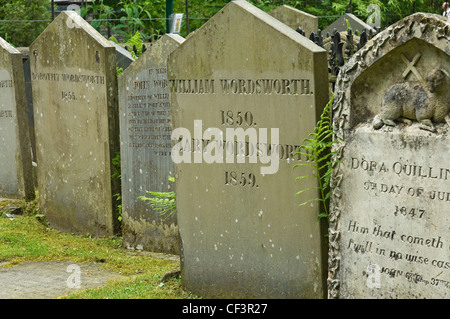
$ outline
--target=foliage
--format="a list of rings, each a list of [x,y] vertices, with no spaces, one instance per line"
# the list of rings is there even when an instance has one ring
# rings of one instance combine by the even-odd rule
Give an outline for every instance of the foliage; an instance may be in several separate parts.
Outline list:
[[[119,204],[117,206],[118,211],[118,215],[117,218],[119,222],[122,222],[123,217],[122,212],[122,206],[123,205]],[[121,193],[116,193],[118,194],[114,194],[113,197],[115,197],[117,202],[121,203],[122,197],[121,198]]]
[[[95,28],[100,31],[109,29],[121,42],[125,42],[139,32],[144,41],[149,42],[151,38],[164,34],[166,27],[166,0],[95,0],[81,8],[81,15]],[[376,4],[380,6],[382,27],[385,27],[415,12],[429,12],[441,14],[442,1],[432,0],[406,0],[402,1],[390,0],[353,0],[351,11],[365,22],[372,13],[367,11],[369,4]],[[247,0],[251,3],[266,12],[284,4],[309,13],[319,17],[319,26],[322,30],[341,15],[349,10],[349,0],[302,0]],[[49,0],[0,0],[0,20],[50,20],[49,5]],[[189,31],[198,29],[231,0],[212,0],[206,1],[194,0],[174,1],[173,6],[174,13],[186,13],[186,1],[189,9]],[[50,21],[43,22],[26,22],[0,23],[0,36],[17,46],[28,46],[44,29]],[[184,16],[180,35],[187,36],[186,19]]]
[[[144,40],[141,35],[140,32],[137,31],[134,35],[127,40],[124,44],[120,44],[118,40],[113,36],[110,37],[109,40],[115,42],[115,43],[127,48],[130,52],[133,58],[137,59],[139,57],[144,53],[143,50]],[[122,71],[118,72],[117,76],[120,76],[119,75],[123,70]],[[134,47],[136,48],[136,52],[134,52]]]
[[[123,68],[116,67],[116,74],[118,79],[119,77],[123,72],[124,71]]]
[[[19,22],[0,22],[0,36],[12,44],[17,47],[28,47],[40,34],[47,26],[50,22],[51,16],[48,10],[50,6],[48,0],[17,0],[13,1],[7,0],[0,0],[0,20],[22,20]],[[40,20],[38,21],[24,21],[26,20]]]
[[[124,44],[130,51],[133,57],[136,59],[142,55],[143,51],[144,40],[143,39],[141,35],[137,30],[136,33],[125,42]],[[134,48],[136,48],[137,52],[134,52]]]
[[[106,28],[110,28],[112,33],[123,42],[134,36],[138,32],[147,41],[153,36],[164,32],[165,28],[165,19],[161,19],[165,14],[165,0],[148,0],[144,1],[132,0],[115,1],[95,0],[91,3],[86,5],[81,11],[81,15],[88,21],[92,21],[91,25],[99,31]]]
[[[377,4],[381,10],[381,17],[382,27],[385,27],[407,16],[416,12],[428,12],[440,14],[442,2],[435,0],[407,0],[403,1],[389,0],[353,0],[352,5],[351,12],[364,21],[374,12],[367,12],[368,5]],[[314,0],[249,0],[247,1],[266,12],[284,4],[319,17],[319,28],[323,30],[340,16],[346,12],[350,11],[349,4],[350,0],[324,0],[320,1]],[[214,0],[206,2],[197,0],[188,0],[190,21],[189,22],[191,31],[198,28],[228,3],[231,0]],[[174,7],[174,11],[179,12],[185,12],[185,1],[176,1]],[[183,20],[182,33],[185,32],[185,17]]]
[[[149,203],[149,204],[154,210],[159,212],[163,216],[170,216],[176,212],[176,193],[172,191],[170,192],[162,192],[148,191],[146,192],[154,197],[149,197],[141,196],[137,198],[140,199]],[[175,182],[175,179],[169,175],[168,181]]]
[[[111,178],[116,179],[120,181],[121,179],[121,161],[120,152],[115,152],[115,156],[112,160],[113,170],[111,177]],[[118,219],[121,223],[122,219],[122,206],[123,205],[119,204],[117,205],[118,213]],[[113,194],[113,197],[120,203],[121,203],[121,193],[116,193],[118,194]],[[117,72],[119,72],[120,68],[116,68]]]
[[[190,19],[189,22],[189,27],[190,31],[194,31],[199,28],[209,19],[215,14],[223,8],[230,0],[212,0],[207,2],[203,1],[188,0],[188,11]],[[185,13],[186,6],[185,1],[174,1],[174,12]],[[184,15],[180,34],[185,35],[186,33],[186,18]]]
[[[335,153],[331,151],[332,144],[338,143],[332,139],[334,134],[332,126],[331,109],[334,99],[334,93],[331,99],[327,104],[324,109],[320,119],[317,123],[313,133],[310,133],[308,137],[304,139],[298,151],[295,155],[303,156],[307,159],[305,163],[297,164],[292,168],[301,167],[311,168],[312,173],[307,175],[303,175],[296,178],[296,182],[308,178],[313,178],[317,180],[317,186],[303,189],[297,192],[296,195],[309,191],[318,190],[320,197],[310,199],[299,205],[302,206],[314,201],[319,201],[321,204],[322,211],[317,218],[329,218],[327,203],[331,194],[330,191],[330,181],[333,163],[332,157]]]

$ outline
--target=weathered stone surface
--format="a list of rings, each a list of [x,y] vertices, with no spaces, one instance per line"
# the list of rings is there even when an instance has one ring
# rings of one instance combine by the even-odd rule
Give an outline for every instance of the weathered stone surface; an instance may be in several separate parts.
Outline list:
[[[172,153],[175,164],[178,222],[182,243],[182,280],[187,289],[206,297],[245,298],[319,298],[324,296],[324,268],[321,242],[324,238],[317,221],[319,209],[316,203],[298,208],[299,204],[307,200],[308,196],[294,196],[302,188],[316,185],[314,179],[312,184],[295,182],[295,177],[311,171],[291,168],[301,160],[294,153],[302,141],[314,128],[328,97],[328,88],[325,51],[281,22],[244,1],[232,1],[191,36],[168,57],[168,70],[173,128],[172,139],[175,143]],[[274,151],[266,152],[268,143]],[[309,196],[318,196],[313,191]]]
[[[125,70],[131,63],[135,61],[135,60],[129,51],[124,48],[118,44],[112,41],[108,41],[115,47],[116,51],[116,55],[117,67],[122,69]]]
[[[21,52],[22,56],[24,77],[25,84],[26,98],[27,110],[28,118],[29,132],[32,150],[32,159],[35,163],[36,159],[35,134],[34,125],[34,117],[32,96],[31,77],[30,65],[29,48],[27,47],[20,47],[16,49]],[[35,184],[37,187],[37,182],[35,179]],[[33,175],[36,179],[35,173]]]
[[[22,198],[31,201],[34,197],[34,189],[32,173],[31,147],[26,106],[25,87],[21,53],[0,37],[0,196],[11,198]]]
[[[449,235],[450,219],[446,213],[450,204],[449,128],[450,50],[449,42],[450,28],[449,20],[437,15],[419,13],[408,17],[391,26],[368,42],[341,70],[336,85],[336,97],[334,107],[334,122],[337,142],[335,160],[341,161],[333,170],[330,225],[329,276],[329,298],[448,298],[450,285],[450,239]],[[427,74],[436,69],[443,70],[444,76],[427,78]],[[392,117],[394,108],[399,111],[399,116]],[[423,110],[428,110],[427,115],[422,117]]]
[[[326,28],[321,32],[325,36],[328,32],[331,36],[335,29],[339,32],[347,31],[348,26],[347,25],[347,20],[353,32],[353,34],[360,35],[364,29],[367,33],[371,30],[374,34],[377,31],[372,27],[354,15],[350,13],[345,13]]]
[[[61,13],[33,43],[30,47],[31,57],[31,69],[36,137],[40,209],[54,227],[66,231],[96,235],[110,235],[118,231],[116,201],[112,195],[121,192],[117,181],[111,178],[113,170],[112,159],[119,150],[118,108],[115,47],[73,11],[67,11]]]
[[[168,216],[161,216],[159,212],[152,209],[149,204],[139,199],[139,196],[149,196],[146,191],[166,192],[173,190],[174,184],[169,182],[168,177],[174,175],[173,163],[171,157],[171,137],[169,92],[167,82],[167,68],[166,63],[168,55],[181,44],[184,40],[181,36],[173,34],[166,34],[155,43],[119,77],[120,107],[121,147],[123,235],[126,247],[176,254],[180,254],[180,248],[176,215]]]
[[[282,22],[291,28],[295,30],[300,27],[305,33],[308,38],[312,32],[318,32],[318,17],[286,5],[283,5],[268,12],[270,15]]]

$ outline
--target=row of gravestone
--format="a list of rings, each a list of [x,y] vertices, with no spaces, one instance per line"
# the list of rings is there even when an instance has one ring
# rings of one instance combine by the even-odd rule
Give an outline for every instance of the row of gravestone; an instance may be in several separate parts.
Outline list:
[[[305,163],[305,158],[295,154],[301,141],[312,132],[328,99],[328,76],[326,51],[274,18],[244,1],[232,1],[186,40],[176,35],[165,35],[116,79],[116,49],[73,12],[62,13],[30,47],[30,66],[34,108],[37,168],[40,208],[52,225],[63,230],[102,236],[118,232],[116,194],[122,193],[123,235],[126,246],[181,254],[184,287],[204,297],[315,298],[350,298],[443,298],[448,297],[450,260],[448,207],[450,203],[448,154],[448,89],[450,24],[445,18],[429,14],[415,14],[393,25],[373,38],[344,65],[336,81],[333,123],[336,134],[336,164],[332,175],[330,227],[318,222],[319,203],[298,206],[319,195],[317,191],[294,196],[299,189],[318,187],[315,180],[296,182],[294,177],[313,173],[307,166],[293,171],[292,165]],[[24,98],[23,77],[18,52],[2,40],[0,75],[0,132],[2,176],[1,194],[32,198],[33,186],[29,182],[31,157]],[[165,220],[139,199],[147,191],[176,191],[177,215]],[[111,160],[121,151],[121,185],[111,177],[114,168]],[[12,175],[15,180],[11,190],[7,182]],[[169,175],[176,177],[174,186],[167,180]],[[402,117],[407,124],[392,125]]]

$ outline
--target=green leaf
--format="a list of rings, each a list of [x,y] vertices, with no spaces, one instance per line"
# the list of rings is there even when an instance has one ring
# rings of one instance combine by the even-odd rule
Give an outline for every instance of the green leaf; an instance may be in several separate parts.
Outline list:
[[[301,175],[303,176],[299,176],[295,178],[295,181],[297,181],[301,180],[305,178],[317,178],[317,175]]]
[[[299,195],[305,192],[313,190],[317,190],[321,188],[318,187],[312,187],[298,191],[295,195]],[[318,199],[313,199],[316,200]],[[319,198],[318,200],[320,200]]]
[[[326,204],[331,195],[329,188],[334,161],[333,158],[338,153],[330,151],[332,147],[337,141],[333,141],[333,127],[331,117],[331,107],[334,101],[334,93],[325,107],[320,118],[317,122],[313,132],[308,135],[302,142],[295,155],[300,155],[312,161],[308,163],[297,163],[292,168],[301,167],[307,167],[315,169],[317,173],[311,174],[307,174],[296,177],[295,181],[301,181],[307,178],[316,178],[318,185],[317,187],[307,187],[298,191],[296,195],[302,194],[309,191],[313,191],[321,197],[314,197],[306,200],[298,206],[302,206],[313,201],[317,201],[322,202],[322,206],[323,211],[318,214],[318,219],[328,217],[328,209]]]
[[[314,199],[309,199],[309,200],[298,205],[299,207],[307,205],[309,203],[314,202],[318,202],[316,201],[320,202],[323,201],[319,198],[312,198]]]

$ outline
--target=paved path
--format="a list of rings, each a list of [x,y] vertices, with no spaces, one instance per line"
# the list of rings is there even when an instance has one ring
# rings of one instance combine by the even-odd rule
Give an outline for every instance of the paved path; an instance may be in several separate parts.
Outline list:
[[[75,263],[68,261],[51,261],[47,262],[25,262],[21,264],[10,267],[0,267],[0,299],[50,299],[66,295],[75,291],[98,287],[104,285],[110,280],[128,278],[117,273],[108,270],[102,269],[99,264],[91,263]],[[136,251],[129,251],[128,254],[147,256],[155,258],[162,258],[172,260],[179,260],[179,256],[168,255],[159,253]],[[17,201],[4,199],[0,198],[0,214],[7,205],[11,206],[10,214],[14,213],[13,207],[20,206]]]
[[[101,268],[100,265],[94,263],[86,264],[67,261],[52,261],[48,262],[29,262],[6,268],[0,267],[0,299],[50,299],[65,295],[80,290],[97,287],[106,284],[109,280],[127,278],[121,275]]]

